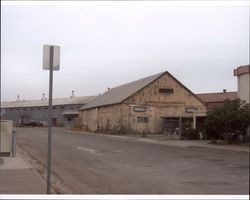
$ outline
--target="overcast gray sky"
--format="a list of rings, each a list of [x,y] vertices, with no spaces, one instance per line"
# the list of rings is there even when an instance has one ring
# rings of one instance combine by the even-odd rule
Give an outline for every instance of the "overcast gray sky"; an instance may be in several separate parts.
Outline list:
[[[147,76],[167,70],[185,85],[195,93],[218,92],[225,88],[229,91],[237,91],[237,82],[233,74],[233,69],[241,65],[249,64],[249,7],[242,5],[230,5],[226,2],[222,5],[196,5],[185,3],[170,4],[166,2],[86,2],[68,5],[1,5],[1,101],[15,100],[18,93],[21,99],[40,99],[44,91],[48,97],[48,71],[42,70],[42,56],[43,44],[53,44],[61,46],[61,66],[60,71],[54,71],[54,97],[67,97],[71,96],[71,90],[75,90],[76,96],[95,95],[105,92],[108,87],[114,87]]]

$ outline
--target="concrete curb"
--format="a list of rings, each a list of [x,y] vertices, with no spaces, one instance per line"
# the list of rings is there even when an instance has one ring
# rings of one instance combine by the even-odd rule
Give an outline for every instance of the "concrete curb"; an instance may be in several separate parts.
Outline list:
[[[248,150],[246,146],[246,149],[237,149],[237,147],[235,148],[230,148],[229,146],[229,149],[226,145],[226,148],[218,146],[219,147],[207,146],[192,145],[188,147],[193,148],[202,148],[213,149],[227,151],[231,151],[240,152],[249,153],[249,148]]]
[[[39,178],[45,189],[44,194],[46,194],[47,183],[46,178],[46,174],[42,173],[43,171],[46,172],[46,166],[42,166],[41,164],[37,163],[37,161],[30,157],[29,154],[18,145],[17,145],[20,153],[25,159],[29,164],[34,172]],[[67,186],[63,184],[59,177],[56,176],[58,175],[53,174],[51,181],[51,193],[54,194],[62,194],[66,193],[69,194],[73,194],[73,193]]]
[[[141,137],[124,135],[111,135],[100,133],[94,133],[90,132],[78,131],[68,130],[68,132],[75,133],[81,133],[90,135],[91,134],[100,135],[104,136],[109,137],[124,139],[133,139],[136,141],[148,143],[150,143],[162,145],[179,147],[186,148],[197,148],[214,149],[219,150],[232,151],[249,153],[249,147],[235,146],[227,145],[229,146],[223,145],[217,145],[205,143],[204,141],[200,141],[201,142],[204,142],[200,144],[192,144],[193,142],[189,140],[162,140],[160,141],[155,139],[151,139],[146,137],[145,138]],[[195,143],[199,142],[199,141],[200,140],[195,140]]]
[[[46,193],[46,180],[44,180],[44,178],[42,176],[37,170],[30,160],[32,160],[22,148],[18,145],[17,146],[17,151],[18,151],[20,155],[27,164],[28,162],[28,164],[31,168],[32,170],[36,175],[37,176],[44,187],[45,189],[44,193]]]

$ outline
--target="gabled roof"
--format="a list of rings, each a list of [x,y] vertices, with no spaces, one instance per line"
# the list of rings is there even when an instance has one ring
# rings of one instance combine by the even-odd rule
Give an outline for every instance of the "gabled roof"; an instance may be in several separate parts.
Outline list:
[[[11,108],[30,107],[37,107],[48,106],[48,99],[44,99],[46,100],[31,100],[19,101],[15,101],[1,102],[1,108]],[[84,96],[82,97],[72,97],[66,98],[54,98],[52,102],[52,104],[53,106],[58,105],[64,105],[85,104],[89,101],[93,100],[96,96]]]
[[[80,108],[79,110],[81,110],[99,107],[109,105],[121,103],[128,98],[145,87],[153,82],[165,74],[167,74],[180,84],[183,87],[200,101],[204,104],[204,102],[181,83],[173,76],[168,72],[166,71],[161,73],[160,73],[150,76],[131,82],[128,83],[114,88],[109,89],[109,90],[102,95],[89,102],[85,105]]]
[[[130,96],[146,86],[158,78],[165,73],[160,73],[144,78],[116,87],[110,89],[102,95],[91,101],[82,107],[80,110],[85,109],[107,105],[115,104],[120,103]]]
[[[207,93],[195,94],[199,97],[206,103],[217,102],[223,102],[227,99],[232,100],[236,99],[238,94],[237,92],[221,92],[217,93]]]

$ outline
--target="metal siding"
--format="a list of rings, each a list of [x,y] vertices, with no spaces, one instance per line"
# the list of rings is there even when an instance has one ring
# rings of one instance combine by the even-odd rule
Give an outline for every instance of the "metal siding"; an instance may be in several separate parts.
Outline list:
[[[17,108],[3,108],[5,109],[5,113],[2,115],[2,119],[9,120],[13,120],[15,125],[16,124],[17,124],[19,119],[26,114],[29,120],[42,121],[48,121],[48,111],[47,106],[43,106],[43,107]],[[76,104],[72,105],[66,105],[54,106],[57,108],[53,109],[53,113],[52,117],[57,119],[58,126],[63,124],[63,118],[62,113],[69,110],[73,111],[77,111],[82,104]],[[54,107],[53,105],[52,109]],[[64,108],[61,107],[64,106]]]

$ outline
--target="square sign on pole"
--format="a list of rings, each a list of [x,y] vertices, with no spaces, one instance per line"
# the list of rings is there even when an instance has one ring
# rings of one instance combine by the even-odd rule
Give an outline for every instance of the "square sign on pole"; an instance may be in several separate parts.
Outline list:
[[[52,70],[59,70],[60,68],[60,48],[59,46],[45,45],[43,47],[43,69],[48,70],[50,70],[50,67],[52,67]]]
[[[49,96],[48,115],[48,141],[47,160],[47,194],[50,194],[51,192],[51,143],[52,123],[52,106],[53,86],[53,71],[55,70],[59,70],[60,66],[60,48],[59,46],[45,45],[43,47],[43,69],[48,70],[49,70]]]

